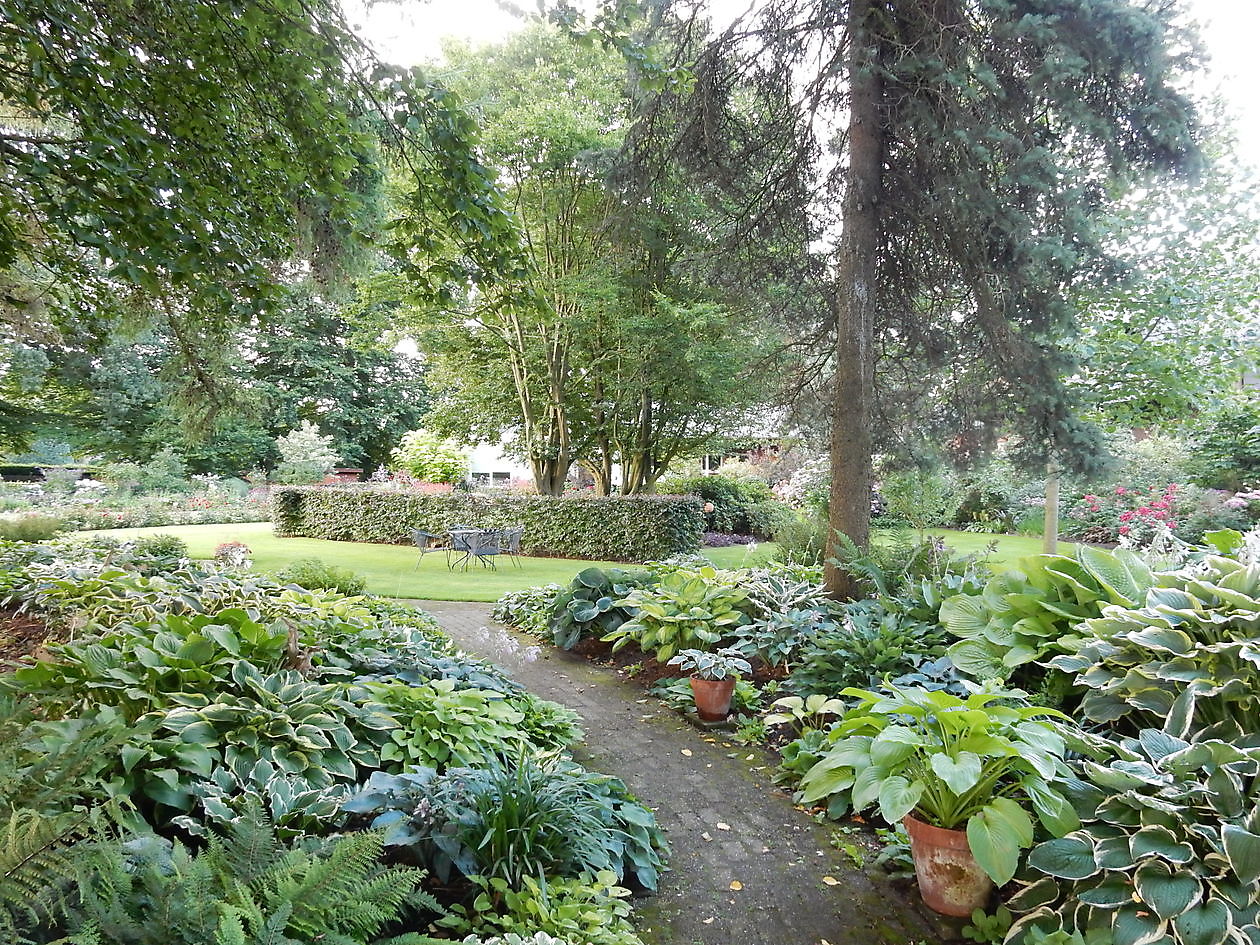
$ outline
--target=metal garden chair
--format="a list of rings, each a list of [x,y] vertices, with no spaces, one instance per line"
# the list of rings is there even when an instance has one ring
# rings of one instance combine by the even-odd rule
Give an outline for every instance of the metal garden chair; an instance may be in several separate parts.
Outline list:
[[[411,529],[410,532],[413,543],[420,553],[415,566],[413,570],[418,569],[426,554],[433,551],[439,550],[440,536],[420,529]]]

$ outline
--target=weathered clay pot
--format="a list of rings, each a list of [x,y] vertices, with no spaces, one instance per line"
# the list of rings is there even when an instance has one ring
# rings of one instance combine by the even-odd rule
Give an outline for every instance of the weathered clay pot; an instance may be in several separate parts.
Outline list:
[[[732,678],[721,680],[707,680],[691,677],[690,682],[698,715],[704,721],[720,721],[728,717],[736,681]]]
[[[993,882],[977,863],[971,852],[965,831],[945,829],[926,824],[908,815],[902,820],[908,832],[917,881],[923,900],[933,910],[948,916],[969,917],[975,909],[987,906],[993,887]]]

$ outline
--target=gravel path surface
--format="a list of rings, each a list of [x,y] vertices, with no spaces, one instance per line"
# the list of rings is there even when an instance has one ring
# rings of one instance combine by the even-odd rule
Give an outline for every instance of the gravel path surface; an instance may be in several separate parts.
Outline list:
[[[612,672],[493,623],[486,604],[419,601],[413,603],[434,615],[462,649],[501,665],[532,692],[575,709],[581,715],[587,736],[578,758],[596,770],[618,775],[656,814],[671,844],[671,867],[656,895],[636,899],[637,923],[648,945],[900,945],[943,941],[947,928],[921,906],[916,892],[859,866],[828,844],[831,831],[794,807],[789,796],[772,784],[767,759],[760,751],[731,743],[721,734],[702,731]]]

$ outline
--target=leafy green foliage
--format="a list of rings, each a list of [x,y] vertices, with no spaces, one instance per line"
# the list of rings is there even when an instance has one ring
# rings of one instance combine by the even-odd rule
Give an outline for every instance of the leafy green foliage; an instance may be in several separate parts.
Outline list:
[[[1019,667],[1049,655],[1070,650],[1074,642],[1072,634],[1081,621],[1099,616],[1105,604],[1135,605],[1155,582],[1150,569],[1138,556],[1122,548],[1112,553],[1079,545],[1076,556],[1040,555],[1021,560],[1020,567],[992,578],[981,593],[952,596],[940,608],[940,622],[959,640],[949,648],[949,656],[961,671],[977,679],[1006,679]]]
[[[549,584],[504,594],[496,603],[492,611],[493,619],[508,626],[513,627],[541,639],[550,638],[551,634],[550,628],[551,612],[558,598],[567,591],[560,584]]]
[[[328,564],[318,557],[296,559],[276,574],[276,579],[284,583],[292,583],[311,590],[330,590],[348,596],[355,596],[364,593],[367,580],[349,569]]]
[[[264,814],[253,806],[224,833],[212,835],[204,851],[194,854],[182,845],[154,836],[140,836],[122,843],[99,846],[82,866],[78,887],[79,899],[70,919],[77,940],[122,945],[204,945],[209,942],[236,945],[251,942],[308,943],[331,942],[359,945],[378,942],[380,933],[394,920],[419,910],[439,911],[436,902],[418,889],[424,872],[406,867],[385,868],[376,864],[383,845],[380,833],[362,832],[310,845],[286,847],[278,841]]]
[[[879,601],[861,601],[847,606],[843,625],[823,629],[803,650],[788,682],[792,690],[804,695],[815,693],[834,695],[848,687],[876,685],[882,680],[909,672],[923,662],[943,654],[947,638],[945,630],[937,625],[908,618],[903,614],[887,610]]]
[[[714,569],[706,568],[693,572],[680,570],[664,574],[654,586],[634,590],[625,598],[616,602],[617,606],[632,608],[633,618],[601,637],[606,641],[614,641],[614,651],[633,641],[645,652],[664,662],[682,648],[701,649],[716,643],[748,618],[741,609],[748,593],[719,579]]]
[[[761,538],[772,538],[778,521],[759,506],[765,503],[778,503],[768,485],[761,479],[743,476],[731,476],[718,473],[711,475],[700,474],[687,476],[664,477],[657,484],[658,491],[665,494],[688,494],[698,496],[712,511],[705,510],[705,531],[751,535]]]
[[[666,844],[652,814],[633,799],[619,780],[589,773],[573,762],[562,761],[545,766],[523,759],[513,763],[492,760],[480,768],[450,768],[442,775],[427,767],[394,776],[378,771],[344,807],[347,812],[372,817],[371,826],[385,830],[385,845],[406,848],[445,882],[454,870],[467,877],[501,878],[514,890],[524,889],[526,878],[575,878],[603,870],[612,871],[618,879],[631,878],[646,888],[655,890]]]
[[[453,483],[461,481],[467,476],[470,467],[468,453],[452,442],[441,438],[425,430],[412,430],[404,435],[392,458],[393,465],[404,470],[421,481],[435,483]]]
[[[1256,935],[1260,903],[1260,815],[1257,808],[1260,753],[1216,740],[1189,742],[1161,730],[1147,729],[1113,747],[1117,757],[1105,763],[1083,761],[1076,765],[1083,779],[1063,784],[1082,820],[1080,827],[1035,847],[1029,857],[1029,878],[1008,905],[1021,916],[1007,941],[1030,943],[1041,940],[1032,933],[1088,933],[1099,928],[1110,932],[1114,941],[1159,941],[1177,945],[1207,942],[1248,941]]]
[[[1207,418],[1195,438],[1194,449],[1195,479],[1211,488],[1242,489],[1260,484],[1260,409],[1253,403],[1225,402]]]
[[[1118,728],[1165,727],[1173,735],[1199,740],[1217,738],[1229,741],[1260,729],[1260,696],[1252,683],[1260,669],[1260,567],[1211,554],[1190,570],[1160,576],[1159,586],[1149,590],[1142,600],[1107,608],[1103,616],[1084,621],[1080,636],[1068,646],[1071,652],[1049,661],[1052,667],[1075,675],[1077,683],[1088,688],[1080,707],[1087,718]]]
[[[703,680],[722,680],[730,678],[738,678],[739,674],[751,675],[752,670],[750,664],[739,656],[740,651],[733,647],[725,647],[712,652],[696,649],[682,649],[667,661],[667,665],[676,666],[683,671],[689,672],[691,677]]]
[[[69,526],[66,520],[57,516],[35,512],[27,512],[16,516],[0,516],[0,540],[9,541],[31,542],[48,540],[66,531]]]
[[[651,570],[602,569],[592,566],[578,573],[568,587],[556,595],[550,607],[549,627],[555,644],[564,649],[570,649],[581,639],[588,636],[602,635],[616,630],[631,617],[631,611],[618,603],[636,589],[652,587],[658,579]]]
[[[521,889],[512,889],[503,878],[478,878],[473,881],[481,890],[470,906],[454,906],[451,916],[439,920],[439,924],[458,933],[470,931],[483,935],[497,936],[542,932],[560,939],[566,945],[643,945],[630,924],[629,891],[616,885],[616,875],[607,870],[590,878],[544,881],[531,877],[523,878]]]
[[[971,850],[980,866],[1000,886],[1010,880],[1017,868],[1020,850],[1032,845],[1035,829],[1025,805],[1030,805],[1046,828],[1059,835],[1078,826],[1078,821],[1057,783],[1069,773],[1064,758],[1067,747],[1062,735],[1042,717],[1063,715],[1053,710],[1002,703],[1024,694],[988,688],[961,698],[942,691],[931,692],[887,686],[881,693],[850,689],[841,693],[858,701],[828,732],[829,749],[801,781],[801,800],[806,803],[829,799],[829,812],[861,811],[878,804],[882,818],[893,825],[909,813],[932,825],[948,829],[966,829]]]
[[[439,534],[458,524],[498,527],[523,526],[522,551],[527,554],[572,556],[596,560],[646,561],[699,549],[701,533],[700,507],[697,499],[662,496],[584,497],[529,496],[512,494],[489,496],[463,494],[433,495],[363,490],[282,488],[273,490],[274,518],[278,534],[339,540],[410,543],[410,529],[417,528]]]
[[[368,712],[383,719],[377,726],[387,732],[387,740],[380,752],[381,765],[395,767],[419,765],[441,770],[448,767],[473,765],[498,755],[515,755],[530,745],[519,726],[525,717],[502,693],[472,688],[458,688],[454,679],[436,679],[419,686],[401,683],[368,684]],[[544,746],[555,751],[564,746]]]

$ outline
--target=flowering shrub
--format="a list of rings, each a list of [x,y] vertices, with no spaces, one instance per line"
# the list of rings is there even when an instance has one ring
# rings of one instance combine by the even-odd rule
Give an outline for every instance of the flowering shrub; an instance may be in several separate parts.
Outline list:
[[[1206,490],[1190,485],[1171,483],[1144,490],[1118,485],[1104,492],[1084,494],[1069,510],[1064,525],[1064,535],[1088,542],[1109,543],[1123,539],[1138,545],[1147,544],[1165,528],[1184,541],[1199,542],[1205,532],[1223,528],[1247,529],[1260,511],[1260,503],[1255,503],[1255,493],[1235,493],[1217,490]]]

